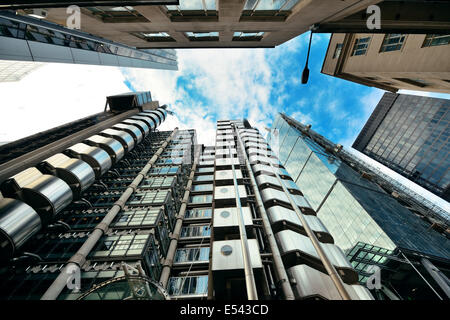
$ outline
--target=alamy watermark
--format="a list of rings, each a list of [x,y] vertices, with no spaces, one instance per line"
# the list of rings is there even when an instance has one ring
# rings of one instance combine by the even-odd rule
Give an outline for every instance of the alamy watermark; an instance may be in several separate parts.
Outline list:
[[[380,29],[381,29],[381,10],[379,6],[375,5],[371,5],[367,8],[366,13],[371,16],[367,17],[366,25],[369,30]]]

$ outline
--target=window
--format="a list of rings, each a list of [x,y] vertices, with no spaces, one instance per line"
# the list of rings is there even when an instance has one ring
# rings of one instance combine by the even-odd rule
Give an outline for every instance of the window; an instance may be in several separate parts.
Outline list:
[[[193,191],[212,191],[213,189],[213,185],[211,184],[201,184],[197,185],[194,185],[193,187]]]
[[[211,21],[217,21],[218,13],[215,0],[190,0],[188,1],[180,1],[180,5],[171,5],[165,6],[167,14],[172,21],[186,21],[198,19]]]
[[[218,41],[219,39],[219,32],[185,32],[186,36],[192,41]]]
[[[446,45],[450,44],[450,35],[449,35],[428,34],[426,36],[423,44],[422,47],[429,47],[433,46]]]
[[[406,36],[405,34],[386,34],[383,41],[382,45],[380,49],[380,52],[387,52],[400,50],[403,46]]]
[[[264,32],[234,32],[233,39],[231,40],[236,41],[258,41],[262,39],[264,34]]]
[[[210,232],[211,230],[209,224],[206,224],[202,225],[191,225],[182,227],[182,229],[180,235],[181,238],[196,237],[206,237],[210,236]]]
[[[198,262],[200,261],[204,262],[208,262],[210,249],[209,247],[204,247],[200,248],[180,248],[176,250],[175,258],[174,259],[174,263]]]
[[[212,201],[212,195],[197,195],[195,196],[191,196],[190,199],[190,203],[211,203]]]
[[[136,33],[131,33],[134,35],[144,40],[146,40],[150,42],[162,42],[167,41],[165,42],[175,41],[168,33],[164,32],[140,32]]]
[[[142,255],[146,244],[149,239],[150,235],[123,235],[121,236],[109,236],[104,239],[104,241],[99,244],[96,249],[92,256],[97,257],[127,256]]]
[[[213,180],[213,176],[211,175],[199,175],[194,177],[194,181],[211,181]]]
[[[82,9],[97,17],[106,23],[118,23],[125,22],[123,23],[140,22],[149,22],[149,20],[144,17],[131,6],[116,7],[104,6],[99,7],[87,7]]]
[[[190,295],[206,295],[208,287],[208,278],[207,274],[202,276],[178,277],[173,277],[169,279],[168,288],[168,292],[171,296]]]
[[[214,172],[214,167],[204,167],[202,168],[197,168],[197,172],[201,173],[205,173]]]
[[[191,209],[187,210],[184,218],[186,219],[205,218],[211,218],[212,214],[212,209],[210,208],[194,208],[196,209]]]
[[[371,37],[367,37],[363,38],[359,38],[355,39],[355,42],[352,53],[352,56],[365,55],[367,51],[370,41]]]
[[[114,224],[114,227],[132,227],[148,225],[155,225],[159,218],[161,214],[161,208],[151,208],[144,210],[127,210],[122,213]]]
[[[270,17],[274,20],[279,20],[284,21],[291,12],[291,10],[300,0],[247,0],[245,4],[244,9],[242,13],[241,20],[257,19],[261,19],[261,17]]]
[[[333,55],[333,59],[338,58],[339,58],[340,55],[342,50],[343,45],[342,43],[338,43],[337,45],[336,43],[335,51]]]

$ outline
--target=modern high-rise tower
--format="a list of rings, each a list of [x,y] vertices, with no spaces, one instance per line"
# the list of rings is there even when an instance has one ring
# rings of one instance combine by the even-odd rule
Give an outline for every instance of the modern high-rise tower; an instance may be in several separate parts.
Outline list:
[[[334,240],[259,132],[246,121],[218,121],[215,146],[197,146],[195,130],[156,131],[157,126],[166,118],[168,111],[151,101],[149,93],[135,93],[108,97],[109,111],[3,146],[6,155],[1,163],[0,242],[1,246],[0,295],[1,299],[95,299],[242,299],[257,300],[280,299],[372,299],[370,292],[358,282],[358,275]]]
[[[450,145],[449,141],[450,131],[450,100],[437,98],[401,94],[385,93],[353,144],[353,148],[367,155],[407,178],[446,200],[450,202]]]
[[[347,151],[315,132],[308,126],[302,124],[284,114],[280,114],[273,124],[269,142],[273,146],[278,145],[280,162],[284,165],[312,208],[332,235],[336,244],[342,248],[359,274],[359,282],[364,283],[372,274],[371,268],[374,264],[382,269],[381,278],[382,288],[373,292],[378,298],[403,299],[449,297],[450,292],[446,277],[450,275],[450,243],[449,236],[450,214],[444,210],[431,205],[427,201],[371,167]],[[431,262],[437,267],[429,268]]]
[[[77,64],[84,64],[125,67],[173,70],[178,70],[176,52],[171,49],[156,49],[140,50],[122,43],[109,40],[78,30],[66,28],[65,23],[61,25],[44,20],[16,14],[14,11],[4,10],[0,12],[0,60],[7,60],[37,62],[53,62]]]

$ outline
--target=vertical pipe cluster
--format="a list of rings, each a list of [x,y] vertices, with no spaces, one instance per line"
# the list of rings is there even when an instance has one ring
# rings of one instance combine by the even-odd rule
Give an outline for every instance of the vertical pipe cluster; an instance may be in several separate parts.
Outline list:
[[[0,197],[0,261],[7,261],[12,258],[20,247],[36,233],[58,219],[58,214],[74,200],[79,199],[84,191],[113,166],[117,163],[152,131],[166,119],[167,112],[163,107],[156,110],[141,112],[72,146],[44,160],[35,167],[31,167],[7,179],[0,185],[0,189],[3,196]],[[134,119],[139,116],[139,120]]]
[[[263,226],[270,236],[274,230],[279,249],[273,249],[274,262],[277,275],[282,279],[287,279],[286,273],[281,270],[284,266],[292,281],[292,289],[285,288],[289,283],[285,284],[283,291],[286,297],[292,298],[292,291],[298,299],[317,297],[328,299],[373,299],[368,290],[357,284],[357,274],[345,257],[344,253],[337,246],[333,244],[334,240],[308,203],[296,185],[263,138],[255,128],[235,128],[237,139],[244,153],[249,155],[249,172],[251,180],[255,182],[255,191],[257,203],[262,202],[261,208],[264,223],[264,211],[270,220],[271,227]],[[277,258],[280,254],[282,262]]]

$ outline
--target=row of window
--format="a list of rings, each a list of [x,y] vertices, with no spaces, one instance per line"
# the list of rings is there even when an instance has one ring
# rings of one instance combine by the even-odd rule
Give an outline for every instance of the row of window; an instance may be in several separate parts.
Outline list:
[[[176,61],[164,58],[159,56],[134,49],[84,38],[61,32],[55,30],[51,30],[40,26],[30,25],[23,23],[14,21],[4,18],[0,18],[0,36],[10,37],[15,38],[62,46],[103,53],[112,54],[160,63],[164,63],[174,65]]]
[[[188,1],[180,1],[179,5],[172,5],[162,6],[163,10],[172,21],[185,21],[191,18],[217,19],[219,14],[217,1],[213,0],[190,0]],[[292,9],[300,0],[247,0],[242,12],[242,18],[247,19],[250,17],[256,20],[260,17],[273,17],[277,19],[285,19],[290,13]],[[100,7],[89,7],[83,8],[83,11],[91,14],[99,18],[104,22],[150,22],[132,6],[115,7],[109,6],[102,6]]]
[[[379,52],[385,52],[396,51],[401,50],[405,42],[407,35],[405,34],[386,34],[384,38],[381,46]],[[450,44],[450,35],[427,34],[421,47],[429,47],[442,45],[446,45]],[[354,44],[351,55],[353,56],[364,55],[366,54],[372,37],[368,36],[369,37],[356,38]],[[342,50],[342,43],[336,44],[336,48],[332,58],[338,58]]]
[[[132,34],[142,39],[146,40],[150,42],[172,42],[177,41],[166,32],[136,32]],[[219,41],[219,32],[215,31],[210,31],[208,32],[184,32],[184,35],[191,41]],[[252,32],[254,31],[246,32],[240,31],[234,33],[232,41],[260,41],[263,37],[265,32]]]

